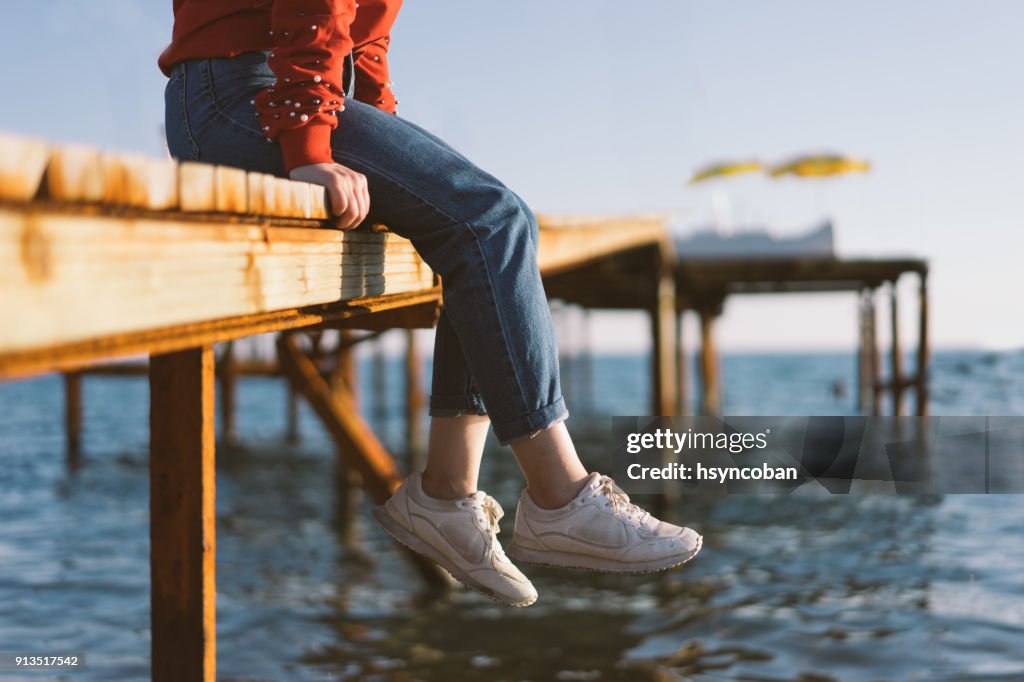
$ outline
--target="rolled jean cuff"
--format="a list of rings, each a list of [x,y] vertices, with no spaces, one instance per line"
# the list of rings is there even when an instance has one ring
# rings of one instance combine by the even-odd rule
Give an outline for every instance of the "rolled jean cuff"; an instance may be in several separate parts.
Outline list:
[[[451,395],[445,396],[431,395],[429,403],[429,416],[434,417],[456,417],[465,415],[486,416],[488,413],[481,397],[475,393],[468,395]]]
[[[520,418],[513,422],[498,424],[492,418],[492,428],[500,444],[504,446],[518,441],[527,439],[548,428],[567,419],[569,415],[563,398],[559,397],[558,399],[546,406],[540,408],[531,413]]]

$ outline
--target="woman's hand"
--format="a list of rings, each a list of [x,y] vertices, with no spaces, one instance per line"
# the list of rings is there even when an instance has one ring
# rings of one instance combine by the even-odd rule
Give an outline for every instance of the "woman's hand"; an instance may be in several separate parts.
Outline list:
[[[366,176],[337,163],[323,163],[297,167],[288,174],[292,180],[303,181],[322,186],[326,189],[330,212],[338,218],[338,226],[345,230],[354,228],[364,221],[370,205]]]

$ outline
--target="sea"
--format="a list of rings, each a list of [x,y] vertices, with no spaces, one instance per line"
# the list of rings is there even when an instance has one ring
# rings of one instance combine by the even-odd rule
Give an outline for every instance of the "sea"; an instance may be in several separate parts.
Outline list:
[[[638,576],[618,576],[525,567],[541,596],[530,609],[508,609],[466,590],[430,590],[369,514],[370,500],[338,490],[335,447],[310,410],[300,403],[298,443],[286,440],[287,391],[280,379],[251,377],[239,381],[238,441],[217,446],[217,679],[228,682],[357,680],[372,681],[757,681],[761,682],[1024,681],[1024,497],[1017,495],[771,495],[683,496],[667,514],[704,534],[705,548],[695,560],[676,571]],[[53,375],[0,384],[0,653],[80,653],[84,663],[73,672],[0,670],[0,680],[139,681],[149,678],[148,387],[143,377],[86,377],[82,465],[73,472],[65,466],[62,379]],[[856,415],[853,353],[725,354],[724,413],[734,415]],[[565,362],[565,389],[572,415],[568,423],[588,467],[608,469],[611,415],[641,415],[648,411],[648,359],[643,355],[599,355]],[[934,415],[1024,415],[1024,351],[942,351],[934,353],[931,390]],[[383,441],[407,468],[401,358],[360,360],[362,410]],[[505,506],[501,537],[508,539],[522,480],[509,450],[491,443],[485,456],[481,485]]]

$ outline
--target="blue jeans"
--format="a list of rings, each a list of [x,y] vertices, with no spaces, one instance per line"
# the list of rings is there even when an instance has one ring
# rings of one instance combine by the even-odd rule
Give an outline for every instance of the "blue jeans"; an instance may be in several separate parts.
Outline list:
[[[332,137],[333,160],[367,176],[371,203],[368,220],[385,224],[394,232],[410,240],[425,262],[442,277],[444,303],[436,334],[430,409],[431,416],[487,414],[502,445],[523,439],[568,417],[561,391],[553,327],[537,264],[537,223],[529,208],[518,196],[432,134],[401,118],[349,98]],[[275,80],[263,52],[250,52],[231,58],[192,60],[176,65],[166,89],[166,131],[170,152],[176,159],[207,162],[285,176],[279,145],[268,143],[258,126],[250,100]]]

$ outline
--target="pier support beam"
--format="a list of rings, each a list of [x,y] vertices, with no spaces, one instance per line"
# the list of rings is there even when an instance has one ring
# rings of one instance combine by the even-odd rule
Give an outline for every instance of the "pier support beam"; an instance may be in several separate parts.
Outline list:
[[[345,466],[359,471],[368,490],[378,504],[385,502],[403,480],[393,460],[359,414],[355,405],[340,385],[332,391],[314,363],[299,347],[292,333],[282,333],[278,339],[278,356],[282,371],[297,392],[301,392],[336,442],[345,460]]]
[[[915,380],[916,396],[916,408],[918,416],[927,416],[929,412],[928,378],[929,354],[928,323],[928,303],[927,274],[923,273],[920,276],[919,301],[919,324],[918,337],[917,368]]]
[[[675,340],[676,368],[677,373],[676,386],[677,397],[676,402],[676,414],[680,416],[686,416],[690,414],[690,406],[688,400],[688,393],[684,328],[685,310],[680,310],[676,313]]]
[[[298,443],[300,439],[298,403],[298,395],[291,383],[286,383],[286,416],[287,420],[286,433],[286,443],[293,445]]]
[[[654,252],[654,267],[653,298],[649,311],[651,322],[652,346],[652,390],[651,415],[670,416],[675,413],[677,399],[676,384],[677,373],[675,365],[675,321],[676,299],[675,283],[668,257],[658,247]]]
[[[235,444],[239,442],[239,435],[236,422],[237,370],[234,358],[234,341],[229,341],[224,344],[223,353],[216,367],[219,380],[220,411],[223,441],[229,444]]]
[[[859,312],[859,325],[860,335],[858,367],[859,371],[859,408],[861,412],[879,415],[880,394],[879,367],[876,331],[876,312],[874,300],[874,291],[870,288],[865,288],[860,291]]]
[[[150,357],[150,487],[152,678],[155,682],[214,682],[216,677],[215,556],[215,489],[214,358],[211,346]]]
[[[364,497],[362,488],[363,482],[359,471],[346,465],[351,456],[342,451],[342,447],[339,443],[336,447],[335,474],[335,487],[337,494],[337,518],[342,544],[349,550],[359,551],[357,518]],[[328,386],[334,399],[348,402],[353,410],[359,410],[359,395],[355,345],[358,336],[350,329],[340,329],[335,354],[336,363],[328,379]]]
[[[698,310],[700,320],[701,340],[699,363],[701,390],[701,397],[700,414],[705,415],[720,415],[722,408],[722,398],[719,369],[719,360],[714,340],[714,322],[721,311],[721,307],[701,306]]]
[[[890,386],[892,398],[892,404],[893,416],[903,416],[903,395],[905,384],[903,375],[901,349],[899,337],[899,325],[897,281],[893,280],[890,285],[890,313],[891,335],[891,353]]]
[[[422,415],[425,404],[425,400],[423,384],[423,369],[420,361],[414,328],[405,330],[406,338],[405,372],[406,404],[406,439],[410,470],[417,471],[421,469],[425,463],[422,445]]]
[[[81,452],[82,414],[83,410],[82,401],[82,375],[77,372],[68,372],[63,374],[65,405],[66,463],[68,471],[73,472],[77,470],[81,463]]]
[[[401,483],[403,479],[392,458],[361,416],[345,390],[339,386],[332,391],[314,363],[300,348],[293,334],[285,332],[278,337],[277,346],[279,362],[285,377],[307,400],[337,445],[346,469],[357,471],[360,475],[363,485],[377,504],[383,504]],[[450,584],[447,574],[435,564],[410,550],[407,554],[427,583],[437,586],[445,586]]]

